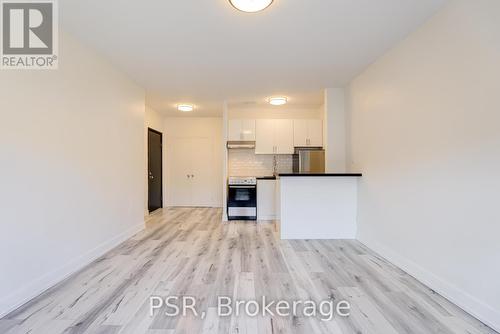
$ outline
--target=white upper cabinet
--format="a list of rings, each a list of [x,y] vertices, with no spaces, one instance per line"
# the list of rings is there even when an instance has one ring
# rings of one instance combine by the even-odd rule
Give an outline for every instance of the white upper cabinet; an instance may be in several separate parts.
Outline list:
[[[276,154],[294,154],[293,135],[293,120],[283,119],[275,120],[275,136]]]
[[[293,121],[293,143],[295,147],[323,147],[323,127],[322,120],[318,119],[298,119]]]
[[[323,124],[322,120],[318,119],[308,120],[308,132],[309,146],[318,147],[322,147],[323,145]]]
[[[242,136],[244,141],[255,141],[256,136],[255,135],[256,125],[256,121],[254,120],[242,120]]]
[[[256,147],[255,154],[294,154],[293,137],[293,120],[283,119],[262,119],[256,121]]]
[[[268,119],[256,120],[256,143],[255,154],[275,154],[275,129],[274,120]]]
[[[229,120],[228,133],[228,141],[255,141],[255,134],[256,124],[255,120],[241,119]]]
[[[308,120],[294,120],[294,146],[297,147],[303,147],[307,146],[308,140]]]

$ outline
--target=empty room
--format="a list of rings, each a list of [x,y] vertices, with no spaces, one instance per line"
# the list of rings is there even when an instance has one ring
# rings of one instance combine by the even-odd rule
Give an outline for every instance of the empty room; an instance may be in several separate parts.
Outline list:
[[[65,0],[0,0],[0,334],[431,334],[500,334],[500,1],[494,0]]]

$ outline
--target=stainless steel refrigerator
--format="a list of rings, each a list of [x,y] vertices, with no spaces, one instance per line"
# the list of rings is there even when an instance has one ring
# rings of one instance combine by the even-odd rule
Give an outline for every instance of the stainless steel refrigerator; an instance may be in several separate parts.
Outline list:
[[[325,151],[321,148],[296,148],[293,160],[293,173],[325,173]]]

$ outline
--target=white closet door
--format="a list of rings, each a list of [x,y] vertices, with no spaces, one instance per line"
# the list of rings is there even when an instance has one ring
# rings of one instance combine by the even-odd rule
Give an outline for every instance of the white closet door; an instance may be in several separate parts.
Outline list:
[[[173,138],[171,143],[169,143],[171,148],[171,157],[167,157],[167,159],[172,159],[172,163],[169,164],[171,170],[167,171],[170,175],[170,181],[167,185],[167,192],[169,196],[168,202],[173,206],[192,206],[192,186],[191,177],[192,171],[191,166],[192,156],[191,151],[193,146],[191,138]]]
[[[217,189],[214,185],[217,179],[215,176],[214,165],[214,146],[210,138],[192,138],[192,145],[191,153],[192,163],[192,175],[191,179],[192,191],[192,198],[191,205],[198,207],[209,207],[214,206],[215,199],[214,188]]]

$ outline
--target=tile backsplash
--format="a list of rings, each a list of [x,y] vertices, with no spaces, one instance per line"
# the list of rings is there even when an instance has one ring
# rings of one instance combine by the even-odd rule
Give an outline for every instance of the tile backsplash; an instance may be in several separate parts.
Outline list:
[[[276,156],[277,162],[277,173],[291,173],[293,169],[293,155],[256,155],[252,149],[231,149],[228,153],[228,176],[254,176],[258,177],[263,176],[269,176],[273,175],[273,169],[274,159]]]

